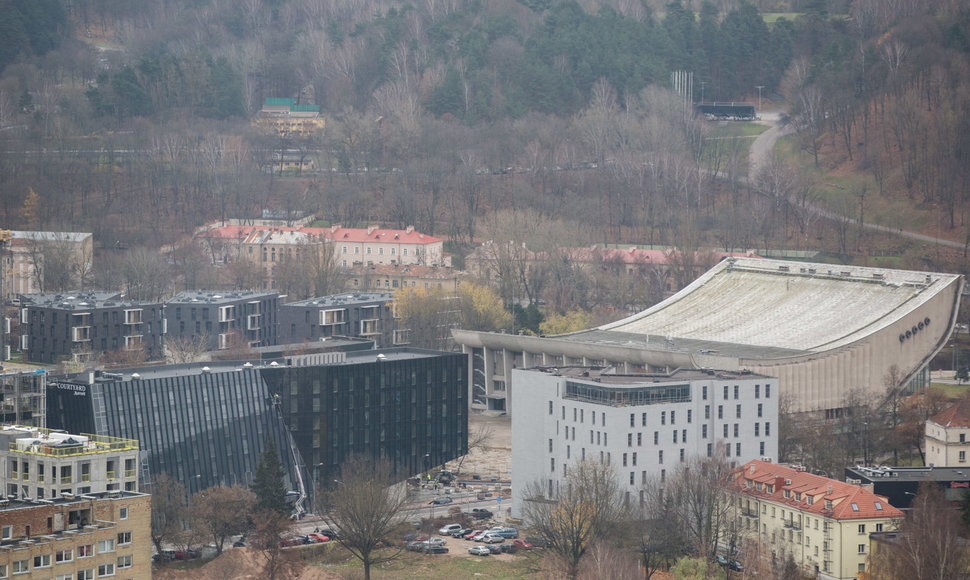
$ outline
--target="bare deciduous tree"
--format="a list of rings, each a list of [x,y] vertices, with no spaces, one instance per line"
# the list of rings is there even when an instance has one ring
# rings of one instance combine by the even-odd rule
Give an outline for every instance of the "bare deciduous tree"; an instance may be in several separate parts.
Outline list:
[[[208,334],[203,333],[171,338],[165,341],[165,348],[166,360],[172,364],[176,364],[196,362],[202,359],[209,347],[210,338]]]
[[[249,528],[251,512],[256,501],[255,494],[243,487],[237,485],[228,487],[224,486],[216,486],[202,490],[191,496],[191,507],[193,519],[193,528],[209,537],[215,544],[217,554],[221,554],[226,541],[232,536],[245,532]]]
[[[146,491],[152,495],[151,526],[151,536],[157,552],[161,553],[164,544],[176,544],[183,531],[183,524],[187,515],[186,491],[183,485],[166,473],[161,473],[150,485]]]
[[[869,563],[872,577],[881,580],[954,580],[964,578],[970,559],[965,542],[960,536],[963,530],[958,513],[952,509],[939,486],[934,483],[922,483],[906,519],[900,525],[896,537],[880,544],[879,549],[871,553]]]
[[[560,560],[568,578],[577,578],[583,558],[590,549],[595,540],[608,540],[616,522],[624,519],[626,509],[620,493],[616,470],[610,466],[590,459],[572,463],[558,489],[549,489],[541,482],[534,482],[526,486],[524,494],[523,511],[524,519],[537,535],[547,542],[548,550]]]
[[[392,560],[400,554],[399,550],[381,553],[376,552],[385,543],[394,527],[400,522],[406,501],[406,495],[403,485],[394,483],[395,472],[391,463],[385,459],[376,460],[365,456],[352,456],[340,466],[340,480],[336,481],[329,500],[333,507],[330,518],[340,531],[338,541],[363,564],[365,580],[369,580],[371,566]]]

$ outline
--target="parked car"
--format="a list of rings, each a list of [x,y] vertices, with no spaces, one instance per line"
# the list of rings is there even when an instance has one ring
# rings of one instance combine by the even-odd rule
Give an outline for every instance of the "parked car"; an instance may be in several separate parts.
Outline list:
[[[471,511],[472,518],[477,519],[488,519],[493,516],[493,512],[483,508],[473,508]]]
[[[454,538],[464,538],[465,535],[473,531],[471,528],[462,528],[450,534]]]
[[[500,543],[505,542],[505,538],[497,534],[489,532],[480,535],[478,542],[479,541],[487,544]]]
[[[487,556],[491,554],[491,552],[488,546],[481,545],[477,545],[469,548],[468,550],[469,554],[474,555]]]
[[[514,539],[518,537],[518,529],[511,527],[496,527],[488,530],[503,537],[509,539]]]
[[[519,547],[512,543],[504,543],[492,545],[492,547],[497,547],[501,553],[515,553],[518,551]]]
[[[442,545],[430,545],[426,551],[426,553],[433,554],[437,554],[448,553],[449,549]]]
[[[544,539],[537,536],[526,536],[524,539],[534,547],[541,548],[546,547],[549,543]]]
[[[414,533],[410,533],[405,535],[403,539],[405,542],[418,541],[424,541],[428,540],[428,536],[424,534]]]
[[[728,566],[731,570],[739,572],[743,571],[743,566],[738,560],[732,559],[728,562]]]
[[[430,546],[426,542],[418,541],[413,541],[406,544],[406,550],[408,551],[419,552]]]
[[[477,496],[475,497],[479,500],[483,500],[487,498],[492,497],[493,494],[490,492],[478,492]]]
[[[465,540],[473,540],[475,536],[476,536],[480,534],[485,530],[473,530],[463,536]]]
[[[313,532],[308,534],[307,535],[308,539],[315,543],[322,543],[330,541],[330,538],[327,536],[317,532]]]
[[[428,505],[444,505],[452,503],[452,498],[445,496],[440,496],[442,497],[437,497],[430,501]]]
[[[499,544],[491,544],[487,546],[492,554],[498,554],[502,553],[501,545]]]
[[[315,530],[315,531],[328,537],[333,540],[339,539],[339,535],[337,531],[331,528],[323,528]]]
[[[185,560],[194,559],[199,557],[199,552],[195,550],[179,550],[174,552],[172,559],[177,560]]]
[[[285,538],[280,540],[280,547],[289,547],[303,545],[306,541],[305,536],[295,536],[293,537]]]
[[[444,538],[438,537],[433,537],[428,540],[429,545],[437,545],[442,546],[446,544],[446,540]]]
[[[531,543],[526,539],[514,539],[510,544],[519,548],[528,549],[533,547],[532,543]]]
[[[454,524],[449,524],[444,526],[440,528],[438,533],[442,535],[450,535],[459,530],[463,529],[462,525],[457,523],[452,523]]]

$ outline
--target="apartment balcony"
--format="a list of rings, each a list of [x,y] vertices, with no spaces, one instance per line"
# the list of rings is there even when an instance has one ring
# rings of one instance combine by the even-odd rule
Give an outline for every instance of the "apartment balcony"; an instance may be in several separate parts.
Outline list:
[[[757,519],[761,517],[757,508],[752,509],[748,508],[741,508],[741,516]]]
[[[798,530],[802,530],[801,523],[790,520],[788,520],[784,522],[784,527],[787,529]]]
[[[126,469],[125,472],[124,477],[128,478],[131,477],[135,477],[136,473],[136,469]]]

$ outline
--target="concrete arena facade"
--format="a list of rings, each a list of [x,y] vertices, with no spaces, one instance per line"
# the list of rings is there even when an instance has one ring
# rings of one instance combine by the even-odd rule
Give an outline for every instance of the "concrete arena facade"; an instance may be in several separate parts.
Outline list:
[[[876,398],[885,391],[884,380],[891,367],[896,364],[905,383],[919,377],[935,354],[945,346],[955,323],[963,282],[960,275],[748,258],[727,258],[675,295],[634,316],[593,329],[551,338],[458,330],[453,331],[457,343],[470,355],[470,397],[473,407],[512,411],[507,402],[513,368],[585,365],[616,366],[621,373],[664,373],[680,368],[702,368],[752,372],[778,378],[781,394],[789,396],[795,412],[818,411],[841,408],[852,390]]]

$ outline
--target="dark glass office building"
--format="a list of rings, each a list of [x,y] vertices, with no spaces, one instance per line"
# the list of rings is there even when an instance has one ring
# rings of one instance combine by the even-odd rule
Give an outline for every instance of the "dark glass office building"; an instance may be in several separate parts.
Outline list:
[[[290,357],[282,361],[225,362],[130,369],[117,374],[51,377],[47,390],[48,428],[136,439],[141,443],[143,485],[163,471],[182,481],[190,493],[217,484],[249,484],[268,436],[274,441],[286,466],[290,489],[313,489],[312,478],[330,482],[337,466],[352,452],[386,456],[402,470],[402,477],[423,471],[425,454],[434,465],[456,458],[467,451],[467,355],[405,348],[339,354],[339,361],[321,365],[310,358]]]

